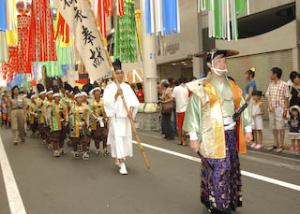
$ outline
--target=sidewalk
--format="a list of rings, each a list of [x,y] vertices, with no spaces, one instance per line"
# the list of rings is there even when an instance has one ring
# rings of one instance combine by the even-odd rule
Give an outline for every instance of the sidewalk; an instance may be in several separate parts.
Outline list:
[[[289,138],[289,133],[288,128],[286,128],[285,137],[284,148],[286,149],[280,154],[279,152],[279,154],[273,151],[267,151],[267,148],[273,145],[274,145],[274,138],[272,132],[273,131],[269,128],[269,124],[268,120],[266,120],[264,121],[263,140],[263,149],[259,150],[256,150],[249,147],[247,148],[250,150],[261,152],[270,153],[280,155],[284,155],[291,156],[296,158],[300,158],[300,154],[298,153],[288,151],[291,145],[291,141]]]
[[[291,147],[291,142],[289,139],[289,133],[288,128],[286,128],[285,141],[284,146],[285,150],[281,153],[277,153],[274,151],[268,151],[267,148],[273,145],[274,145],[274,140],[273,136],[272,131],[269,127],[269,123],[267,119],[266,121],[264,121],[263,140],[263,148],[259,150],[256,150],[252,148],[251,149],[249,145],[248,148],[249,150],[259,152],[272,154],[280,156],[284,156],[292,158],[300,158],[300,154],[298,153],[290,152],[289,150],[290,145]],[[161,134],[157,131],[150,131],[155,135],[159,135]]]

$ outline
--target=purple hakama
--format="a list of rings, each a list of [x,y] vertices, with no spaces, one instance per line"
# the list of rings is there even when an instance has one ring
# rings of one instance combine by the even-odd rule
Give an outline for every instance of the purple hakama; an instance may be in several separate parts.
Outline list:
[[[237,142],[236,132],[235,130],[231,131],[225,131],[226,145],[226,159],[207,159],[208,163],[213,167],[213,171],[209,171],[209,169],[202,165],[201,196],[201,200],[204,205],[214,214],[229,214],[238,207],[242,207],[241,184],[241,176],[239,158],[237,148]]]

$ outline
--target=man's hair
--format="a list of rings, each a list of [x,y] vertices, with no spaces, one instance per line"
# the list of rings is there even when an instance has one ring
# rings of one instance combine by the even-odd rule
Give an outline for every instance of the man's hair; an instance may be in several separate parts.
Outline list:
[[[179,78],[178,82],[181,84],[188,82],[186,81],[188,80],[184,77],[180,77],[182,78]]]
[[[273,67],[271,70],[272,73],[275,74],[278,79],[280,79],[282,75],[283,72],[281,68],[277,67]]]
[[[297,77],[300,78],[300,73],[296,71],[292,71],[289,76],[290,79],[293,83],[294,81]]]

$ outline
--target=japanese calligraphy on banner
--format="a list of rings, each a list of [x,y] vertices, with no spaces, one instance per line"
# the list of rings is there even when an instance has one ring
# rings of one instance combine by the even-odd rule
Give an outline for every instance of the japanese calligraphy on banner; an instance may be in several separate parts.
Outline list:
[[[72,33],[74,34],[75,45],[89,75],[91,81],[99,80],[100,79],[112,75],[111,67],[107,58],[103,44],[96,24],[96,20],[92,11],[89,1],[85,0],[54,0],[60,13],[68,24]]]

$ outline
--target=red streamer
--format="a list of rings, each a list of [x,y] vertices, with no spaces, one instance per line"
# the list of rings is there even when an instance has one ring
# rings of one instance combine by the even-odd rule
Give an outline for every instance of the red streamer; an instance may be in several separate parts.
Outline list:
[[[63,17],[62,17],[60,13],[59,12],[57,24],[57,29],[55,33],[54,38],[56,40],[59,34],[62,36],[62,42],[66,43],[67,45],[70,41],[70,30],[68,25],[65,21]]]
[[[31,19],[30,25],[29,52],[29,62],[40,61],[56,61],[56,55],[54,35],[53,24],[53,20],[52,11],[50,7],[50,0],[32,0]]]

